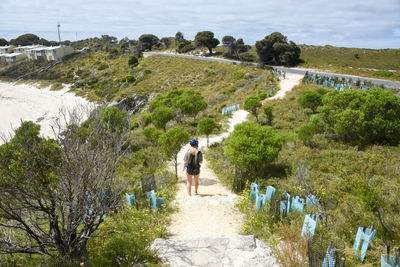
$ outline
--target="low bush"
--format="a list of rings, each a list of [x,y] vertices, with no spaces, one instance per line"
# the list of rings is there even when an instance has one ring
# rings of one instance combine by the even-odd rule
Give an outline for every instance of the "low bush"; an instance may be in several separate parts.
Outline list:
[[[241,61],[248,62],[255,62],[257,60],[256,56],[250,53],[250,52],[247,52],[239,54],[239,58]]]

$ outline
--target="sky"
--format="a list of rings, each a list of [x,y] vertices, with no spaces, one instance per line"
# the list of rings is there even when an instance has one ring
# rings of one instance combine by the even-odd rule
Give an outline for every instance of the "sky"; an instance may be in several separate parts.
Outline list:
[[[400,0],[246,0],[185,0],[58,0],[0,0],[0,38],[11,39],[25,33],[32,33],[49,40],[58,40],[57,31],[57,22],[61,25],[61,39],[73,41],[106,34],[122,38],[137,39],[141,34],[151,33],[161,37],[173,36],[179,31],[183,33],[186,39],[193,39],[197,32],[207,30],[214,32],[216,37],[221,40],[223,36],[228,35],[244,39],[245,43],[252,44],[273,32],[280,32],[298,44],[319,45],[329,45],[345,47],[376,48],[400,48]]]

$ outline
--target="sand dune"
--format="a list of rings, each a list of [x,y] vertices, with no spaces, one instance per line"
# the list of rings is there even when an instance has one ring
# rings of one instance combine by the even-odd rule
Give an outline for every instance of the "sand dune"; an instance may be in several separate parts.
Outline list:
[[[25,84],[17,84],[0,82],[0,134],[4,134],[9,136],[13,129],[18,128],[22,121],[32,121],[41,125],[41,135],[53,137],[51,126],[55,118],[58,114],[61,108],[71,109],[80,105],[86,105],[89,103],[85,99],[76,96],[72,93],[68,92],[69,88],[67,87],[59,91],[50,91],[49,88],[39,89],[37,87]]]

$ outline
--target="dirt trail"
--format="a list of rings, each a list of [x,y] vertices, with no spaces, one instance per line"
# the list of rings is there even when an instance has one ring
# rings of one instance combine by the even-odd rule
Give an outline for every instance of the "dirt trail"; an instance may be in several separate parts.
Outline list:
[[[184,153],[189,149],[189,144],[182,148],[178,155],[178,171],[179,180],[176,198],[171,205],[177,205],[179,211],[173,214],[169,230],[172,235],[172,239],[156,239],[151,247],[158,251],[164,263],[173,266],[279,266],[270,249],[266,244],[252,236],[246,236],[240,235],[240,230],[244,220],[243,216],[235,206],[238,197],[220,182],[217,176],[208,166],[208,162],[204,159],[201,169],[199,183],[198,196],[188,196],[186,188],[186,173],[182,171]],[[228,131],[220,135],[210,136],[210,144],[220,142],[234,130],[234,126],[245,121],[248,113],[242,109],[233,113],[228,123],[229,127]],[[283,98],[287,92],[300,82],[302,75],[292,74],[287,74],[285,79],[280,80],[281,89],[272,99]],[[200,150],[206,153],[206,137],[199,139]],[[174,172],[174,167],[171,162],[170,169]],[[195,188],[192,187],[192,195]]]
[[[173,215],[170,230],[174,237],[227,237],[238,236],[243,220],[242,216],[239,211],[234,209],[234,204],[236,197],[229,189],[222,185],[217,176],[208,166],[208,162],[204,158],[201,170],[199,184],[198,196],[188,196],[186,188],[186,172],[182,171],[184,154],[190,146],[186,145],[178,154],[179,164],[178,162],[179,177],[179,181],[176,199],[179,208],[179,212],[177,212]],[[235,125],[245,121],[248,113],[242,109],[233,113],[229,121],[229,128],[227,132],[217,136],[210,136],[210,144],[220,142],[230,134],[233,130]],[[206,137],[199,138],[199,144],[200,150],[204,153],[206,150]],[[192,194],[194,191],[194,185],[192,185]]]
[[[297,86],[300,82],[300,80],[305,76],[301,74],[298,74],[286,73],[286,75],[285,79],[281,79],[279,84],[280,88],[280,90],[272,97],[265,100],[264,99],[264,103],[266,103],[272,100],[284,98],[287,93],[293,89],[293,87]]]

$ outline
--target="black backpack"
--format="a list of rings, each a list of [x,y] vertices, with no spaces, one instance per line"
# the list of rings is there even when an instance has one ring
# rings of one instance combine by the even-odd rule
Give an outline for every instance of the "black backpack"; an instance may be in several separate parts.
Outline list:
[[[190,173],[199,173],[200,169],[200,165],[198,161],[199,159],[197,154],[197,162],[195,159],[195,155],[194,155],[191,153],[189,153],[189,158],[187,166],[187,172]]]

